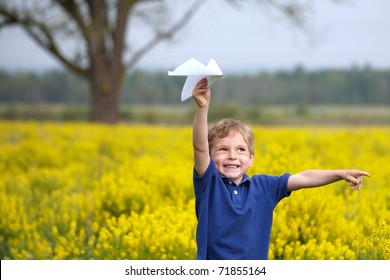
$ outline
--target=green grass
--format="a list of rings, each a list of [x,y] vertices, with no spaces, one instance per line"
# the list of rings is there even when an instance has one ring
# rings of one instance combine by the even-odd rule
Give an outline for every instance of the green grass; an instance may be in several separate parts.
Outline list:
[[[292,106],[243,106],[233,103],[226,104],[213,104],[208,116],[211,122],[224,117],[236,118],[246,122],[261,125],[378,125],[390,125],[390,106],[312,106],[308,105]],[[50,121],[87,121],[89,109],[87,105],[34,105],[12,104],[12,105],[0,104],[0,119],[7,120],[27,120]],[[174,106],[168,106],[158,105],[148,106],[144,105],[122,106],[120,110],[121,121],[129,123],[167,124],[172,125],[187,125],[192,123],[194,114],[194,105],[188,101],[187,103]]]

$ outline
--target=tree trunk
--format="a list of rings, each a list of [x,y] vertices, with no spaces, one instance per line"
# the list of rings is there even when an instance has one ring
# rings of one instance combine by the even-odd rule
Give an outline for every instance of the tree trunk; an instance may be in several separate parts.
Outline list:
[[[114,69],[118,71],[110,71],[106,68],[107,69],[96,69],[90,73],[89,78],[90,86],[91,90],[90,111],[90,120],[95,122],[110,123],[114,123],[118,122],[119,118],[119,108],[120,92],[124,74],[125,71],[123,67],[121,70]]]
[[[90,120],[95,122],[110,123],[116,123],[119,119],[119,92],[114,92],[106,93],[105,90],[100,87],[96,89],[92,90],[91,98],[90,111]]]

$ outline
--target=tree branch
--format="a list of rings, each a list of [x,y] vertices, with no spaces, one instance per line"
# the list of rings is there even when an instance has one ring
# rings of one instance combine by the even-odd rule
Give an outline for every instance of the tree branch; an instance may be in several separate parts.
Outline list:
[[[42,22],[40,22],[28,15],[22,17],[17,14],[16,11],[14,12],[7,10],[3,7],[0,7],[0,15],[4,17],[5,19],[0,26],[2,27],[8,25],[13,24],[17,24],[21,26],[34,41],[44,49],[48,51],[63,63],[67,67],[74,72],[82,76],[86,76],[86,72],[83,68],[78,66],[65,57],[58,48],[56,43],[52,35],[51,28],[47,25]]]
[[[199,9],[206,0],[198,0],[193,3],[191,7],[187,10],[181,18],[167,30],[164,32],[157,32],[153,38],[143,46],[136,51],[134,53],[127,63],[126,62],[126,67],[131,68],[140,60],[142,56],[148,52],[161,42],[167,40],[171,38],[181,29],[189,22]]]
[[[125,34],[127,27],[127,23],[129,12],[132,6],[134,6],[137,0],[120,0],[117,7],[117,14],[115,28],[112,33],[113,39],[113,54],[112,61],[114,69],[117,66],[122,67],[122,57],[124,49],[125,43]]]
[[[74,20],[77,24],[81,33],[82,33],[85,38],[87,37],[86,34],[87,27],[85,22],[84,17],[81,13],[80,10],[74,0],[56,0],[56,1],[69,17],[74,19]]]
[[[86,69],[83,68],[72,62],[64,56],[58,48],[56,43],[47,27],[43,25],[35,25],[35,27],[39,29],[42,34],[44,34],[46,40],[42,40],[42,39],[37,33],[33,31],[33,28],[29,28],[25,26],[24,27],[24,28],[31,37],[42,47],[47,50],[58,59],[68,68],[72,71],[82,76],[86,76],[87,74]]]
[[[6,26],[14,24],[18,24],[19,20],[19,19],[16,13],[12,13],[6,10],[4,6],[3,8],[3,5],[0,5],[0,16],[4,17],[3,18],[3,20],[0,24],[0,29]]]

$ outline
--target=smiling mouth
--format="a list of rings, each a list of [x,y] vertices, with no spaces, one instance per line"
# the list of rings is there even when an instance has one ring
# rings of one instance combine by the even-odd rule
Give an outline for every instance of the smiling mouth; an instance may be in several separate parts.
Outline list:
[[[227,164],[228,165],[223,165],[224,168],[231,169],[238,169],[239,167],[239,165],[235,165]]]

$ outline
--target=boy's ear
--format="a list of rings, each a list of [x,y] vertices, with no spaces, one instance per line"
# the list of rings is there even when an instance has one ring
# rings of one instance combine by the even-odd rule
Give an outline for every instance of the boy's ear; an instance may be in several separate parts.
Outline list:
[[[253,154],[251,155],[250,156],[250,161],[251,161],[249,165],[250,166],[252,166],[254,159],[254,154]]]

